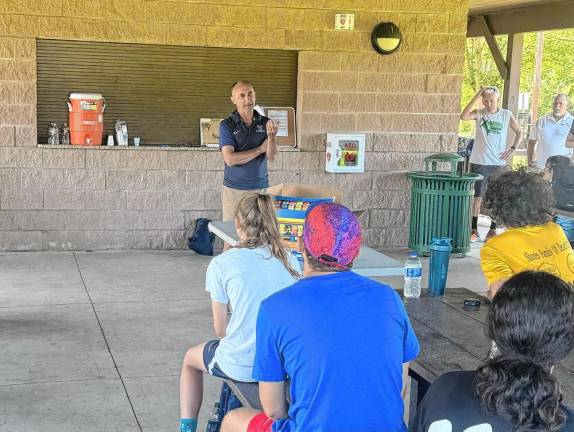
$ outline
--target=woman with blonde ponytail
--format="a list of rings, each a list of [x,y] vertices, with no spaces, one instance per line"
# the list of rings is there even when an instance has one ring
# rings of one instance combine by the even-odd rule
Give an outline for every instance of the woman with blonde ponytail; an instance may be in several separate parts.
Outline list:
[[[203,374],[208,373],[214,376],[248,382],[253,381],[252,372],[255,350],[255,326],[260,303],[270,295],[294,283],[300,277],[298,261],[283,245],[278,228],[271,195],[250,193],[243,196],[238,203],[235,214],[235,224],[239,239],[239,245],[212,259],[208,267],[206,277],[206,290],[211,294],[214,330],[219,339],[210,340],[190,348],[185,355],[180,380],[180,432],[192,432],[196,430],[198,414],[202,403],[203,383]],[[228,322],[228,307],[232,313]]]

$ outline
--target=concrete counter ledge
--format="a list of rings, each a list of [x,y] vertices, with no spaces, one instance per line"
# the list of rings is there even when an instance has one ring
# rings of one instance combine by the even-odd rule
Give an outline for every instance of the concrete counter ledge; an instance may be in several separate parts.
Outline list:
[[[45,149],[64,149],[87,150],[141,150],[148,151],[146,150],[158,151],[219,151],[219,147],[191,146],[161,145],[121,146],[109,146],[105,145],[93,146],[67,145],[52,145],[40,143],[37,147]],[[280,152],[297,152],[301,150],[298,148],[282,146],[278,148]]]

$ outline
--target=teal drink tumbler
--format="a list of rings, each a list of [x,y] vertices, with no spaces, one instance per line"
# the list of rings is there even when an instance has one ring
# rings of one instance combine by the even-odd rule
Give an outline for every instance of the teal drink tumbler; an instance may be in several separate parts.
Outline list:
[[[429,280],[428,291],[428,295],[433,296],[440,296],[444,294],[448,272],[449,258],[452,250],[451,239],[446,237],[442,237],[438,238],[433,238],[430,247]]]

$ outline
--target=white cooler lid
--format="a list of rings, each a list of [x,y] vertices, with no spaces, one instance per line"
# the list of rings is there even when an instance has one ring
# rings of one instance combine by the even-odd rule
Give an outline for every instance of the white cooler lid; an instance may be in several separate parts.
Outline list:
[[[102,94],[90,93],[71,93],[69,97],[71,99],[84,99],[99,100],[103,99],[103,98]]]

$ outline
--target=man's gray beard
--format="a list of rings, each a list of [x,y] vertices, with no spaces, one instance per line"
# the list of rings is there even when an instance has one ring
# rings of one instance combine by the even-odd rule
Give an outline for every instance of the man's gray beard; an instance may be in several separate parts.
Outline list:
[[[553,116],[555,119],[559,119],[563,118],[566,114],[565,112],[563,115],[559,115],[558,113],[558,115],[553,112]]]

